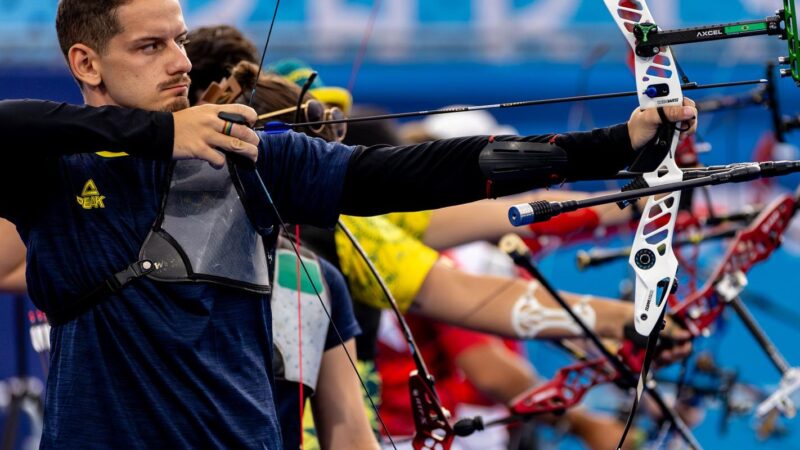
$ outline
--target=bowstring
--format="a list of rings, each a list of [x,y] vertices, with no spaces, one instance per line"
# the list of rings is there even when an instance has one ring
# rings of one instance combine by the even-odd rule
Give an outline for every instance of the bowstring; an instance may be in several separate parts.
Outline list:
[[[331,326],[339,341],[340,346],[343,350],[365,394],[393,448],[397,450],[395,443],[363,379],[358,371],[355,361],[350,352],[347,348],[341,333],[333,320],[332,315],[322,298],[319,289],[314,282],[295,242],[291,239],[286,239],[290,244],[299,264],[311,286]],[[276,0],[276,2],[266,40],[261,57],[255,83],[249,97],[248,106],[252,107],[253,102],[269,44],[280,4],[280,0]],[[259,172],[255,169],[254,173],[279,223],[280,228],[287,237],[291,236],[286,225],[281,216]],[[300,427],[302,435],[303,426],[301,417]],[[301,415],[303,407],[301,403]],[[299,364],[302,366],[302,359]]]

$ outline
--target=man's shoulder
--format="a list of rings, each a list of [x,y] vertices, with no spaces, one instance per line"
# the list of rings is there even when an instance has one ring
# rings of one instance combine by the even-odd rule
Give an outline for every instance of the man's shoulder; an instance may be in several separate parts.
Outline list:
[[[64,168],[73,170],[92,169],[111,171],[130,171],[134,172],[141,171],[146,174],[150,173],[154,170],[164,170],[169,167],[172,161],[163,161],[140,158],[132,156],[124,152],[119,152],[110,150],[91,153],[79,153],[57,157],[58,164]]]
[[[51,189],[58,198],[60,191],[70,191],[83,209],[95,209],[94,205],[116,206],[123,209],[136,207],[140,208],[144,204],[150,205],[152,196],[159,196],[164,184],[169,162],[142,159],[122,153],[109,151],[105,152],[75,154],[58,158]],[[118,211],[115,206],[109,212]],[[106,199],[99,204],[100,199]]]
[[[138,194],[158,191],[166,173],[167,163],[131,157],[117,152],[103,152],[99,153],[78,153],[69,155],[44,157],[37,160],[35,164],[21,165],[0,179],[0,188],[5,192],[16,192],[0,199],[0,215],[19,223],[27,223],[34,211],[49,211],[60,216],[64,208],[77,202],[80,209],[105,210],[101,207],[108,205],[104,199],[115,199],[126,202],[134,197],[132,193],[135,189]],[[43,215],[35,214],[40,220]]]
[[[353,152],[352,148],[339,143],[329,143],[322,139],[309,137],[302,133],[290,131],[278,134],[262,133],[259,158],[257,164],[262,172],[272,179],[291,185],[292,189],[297,189],[300,185],[304,185],[317,192],[329,190],[334,185],[340,184],[346,171],[349,159]],[[331,192],[340,192],[336,188]],[[309,194],[305,191],[303,195]]]

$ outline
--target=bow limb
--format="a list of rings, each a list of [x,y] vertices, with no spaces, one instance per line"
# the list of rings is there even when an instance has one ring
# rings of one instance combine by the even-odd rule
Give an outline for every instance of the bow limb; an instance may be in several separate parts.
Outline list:
[[[455,433],[449,421],[450,413],[442,406],[434,385],[434,378],[429,372],[408,325],[400,311],[395,300],[384,281],[355,237],[340,219],[338,225],[351,242],[367,265],[373,276],[379,284],[399,323],[412,355],[416,369],[409,374],[409,392],[415,428],[412,445],[415,450],[449,450],[455,437]],[[347,86],[347,91],[352,93],[367,50],[369,41],[381,7],[382,0],[375,0],[371,10],[351,72]],[[391,439],[388,430],[384,425],[387,435]]]
[[[678,264],[672,249],[672,236],[680,200],[680,192],[673,192],[658,198],[650,197],[644,209],[634,241],[629,261],[636,275],[635,325],[638,332],[648,337],[658,324],[659,318],[666,304],[665,300],[673,285]],[[650,58],[635,56],[636,83],[640,107],[644,109],[658,108],[670,105],[682,105],[683,97],[677,69],[670,48],[665,48],[659,54]],[[675,151],[679,142],[680,125],[663,122],[659,127],[656,137],[647,147],[642,149],[630,170],[644,172],[641,181],[648,186],[657,186],[683,180],[683,174],[675,161]],[[652,23],[653,19],[645,2],[625,0],[605,0],[606,5],[633,50],[637,42],[632,30],[644,23]]]
[[[636,275],[635,291],[634,324],[637,332],[649,338],[632,408],[618,446],[622,447],[633,420],[648,377],[650,363],[662,324],[668,297],[675,285],[678,262],[672,248],[672,240],[681,194],[679,190],[659,197],[649,197],[643,212],[633,243],[629,262]],[[665,106],[684,104],[677,65],[669,47],[659,48],[657,55],[645,57],[636,52],[638,42],[634,32],[655,29],[653,18],[645,1],[617,0],[605,0],[606,6],[634,52],[634,64],[639,103],[642,109],[661,108]],[[675,151],[679,142],[680,124],[669,123],[659,109],[662,122],[653,141],[640,151],[639,155],[632,165],[630,170],[645,172],[638,182],[651,187],[683,180],[683,175],[675,160]]]
[[[378,283],[398,322],[411,352],[416,368],[409,376],[409,391],[416,430],[413,440],[413,446],[415,450],[448,450],[452,444],[456,434],[449,421],[450,413],[442,406],[434,385],[434,378],[429,372],[408,325],[387,285],[358,241],[341,220],[337,224],[353,245],[366,264],[375,279]]]

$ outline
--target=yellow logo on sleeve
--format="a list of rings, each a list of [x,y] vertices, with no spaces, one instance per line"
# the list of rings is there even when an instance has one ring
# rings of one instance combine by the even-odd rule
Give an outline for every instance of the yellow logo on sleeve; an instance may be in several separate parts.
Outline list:
[[[100,194],[93,180],[89,179],[85,184],[81,193],[81,195],[76,197],[78,203],[83,209],[105,208],[104,201],[106,197]]]

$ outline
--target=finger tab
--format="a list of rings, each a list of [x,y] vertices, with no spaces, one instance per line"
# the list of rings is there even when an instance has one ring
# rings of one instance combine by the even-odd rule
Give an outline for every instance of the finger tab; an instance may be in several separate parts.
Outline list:
[[[220,111],[218,114],[218,117],[223,120],[231,122],[236,124],[240,124],[244,125],[247,124],[245,117],[241,114],[224,111]]]

